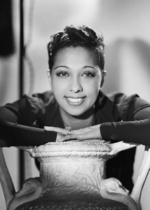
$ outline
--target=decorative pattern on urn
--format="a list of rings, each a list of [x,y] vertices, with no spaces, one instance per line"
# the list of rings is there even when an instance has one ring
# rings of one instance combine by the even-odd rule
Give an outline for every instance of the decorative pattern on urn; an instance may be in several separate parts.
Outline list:
[[[29,210],[27,209],[38,210],[44,209],[52,210],[65,209],[67,210],[72,209],[76,210],[81,209],[86,210],[84,209],[111,210],[115,209],[120,210],[138,210],[138,209],[134,201],[130,196],[127,191],[117,179],[113,178],[105,179],[105,163],[107,159],[112,157],[112,149],[110,145],[100,141],[96,141],[75,142],[71,142],[51,143],[34,148],[31,154],[34,158],[38,158],[40,162],[40,170],[41,188],[41,192],[39,196],[31,201],[23,204],[15,210]]]
[[[92,197],[100,194],[100,181],[103,176],[104,172],[104,161],[99,161],[95,163],[91,162],[88,162],[87,158],[85,161],[84,161],[80,159],[76,161],[74,160],[68,163],[66,161],[60,160],[60,162],[56,162],[49,164],[45,163],[41,164],[41,176],[43,184],[43,192],[48,191],[49,191],[50,197],[54,199],[70,199],[75,196],[81,197],[86,196],[88,199],[92,193]]]

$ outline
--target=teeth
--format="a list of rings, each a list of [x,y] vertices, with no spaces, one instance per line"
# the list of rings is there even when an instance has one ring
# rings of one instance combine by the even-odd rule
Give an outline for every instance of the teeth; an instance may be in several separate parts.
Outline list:
[[[82,104],[82,103],[84,100],[84,98],[67,98],[68,103],[72,105],[78,105]]]
[[[80,98],[68,98],[69,101],[73,103],[79,103],[84,99]]]

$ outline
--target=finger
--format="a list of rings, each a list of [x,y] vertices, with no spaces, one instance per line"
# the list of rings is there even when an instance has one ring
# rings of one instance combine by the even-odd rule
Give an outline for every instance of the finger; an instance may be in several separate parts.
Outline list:
[[[56,132],[60,134],[67,135],[68,131],[68,130],[56,127],[50,127],[52,126],[48,127],[50,126],[44,126],[44,130],[48,131],[52,131]]]
[[[63,137],[59,139],[58,138],[58,142],[62,142],[73,141],[77,141],[82,142],[80,141],[91,142],[92,141],[104,143],[106,141],[99,138],[84,138],[84,134],[83,136],[79,135],[78,136],[76,135],[69,135],[64,137]]]
[[[75,140],[84,140],[88,138],[84,138],[84,135],[82,134],[70,134],[72,135],[67,135],[61,138],[60,140],[62,141]]]
[[[73,137],[71,136],[73,135],[69,135],[62,137],[56,140],[59,142],[67,141],[76,139]]]
[[[51,126],[44,126],[44,130],[49,131],[56,131],[56,133],[59,129],[60,131],[60,128]]]
[[[61,136],[58,132],[57,134],[56,141],[60,141],[58,140],[61,139],[64,135],[61,134]]]

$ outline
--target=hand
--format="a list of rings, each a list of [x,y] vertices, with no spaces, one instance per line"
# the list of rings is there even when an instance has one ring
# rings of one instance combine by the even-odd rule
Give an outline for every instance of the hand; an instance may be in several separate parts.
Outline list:
[[[75,140],[82,141],[87,140],[98,139],[102,139],[100,131],[100,125],[94,125],[96,126],[92,126],[77,130],[72,131],[71,134],[68,134],[60,139],[60,141]]]
[[[55,127],[50,126],[49,128],[49,126],[45,126],[44,129],[44,130],[49,131],[53,131],[57,133],[56,142],[59,141],[61,141],[62,138],[68,134],[69,130],[67,129],[66,129]]]
[[[57,136],[57,141],[62,142],[62,141],[75,140],[80,140],[78,141],[93,139],[102,139],[100,131],[100,125],[94,125],[96,126],[87,127],[82,129],[76,130],[71,131],[71,135],[68,130],[69,129],[64,129],[53,127],[44,127],[45,130],[49,131],[53,131],[57,132],[58,138]]]

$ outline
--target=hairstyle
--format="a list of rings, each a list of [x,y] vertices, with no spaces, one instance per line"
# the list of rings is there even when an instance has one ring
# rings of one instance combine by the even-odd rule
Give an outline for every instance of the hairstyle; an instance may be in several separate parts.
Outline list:
[[[103,37],[101,34],[97,34],[94,30],[88,27],[83,25],[78,27],[70,26],[65,27],[63,31],[56,33],[50,36],[50,41],[47,46],[48,52],[48,64],[50,72],[51,72],[53,66],[56,53],[61,49],[66,47],[75,46],[73,47],[79,46],[84,47],[88,49],[93,52],[97,60],[98,66],[99,66],[101,71],[102,71],[102,82],[103,84],[104,76],[104,72],[105,74],[104,67],[105,62],[104,55],[104,48],[105,46],[103,41]]]

